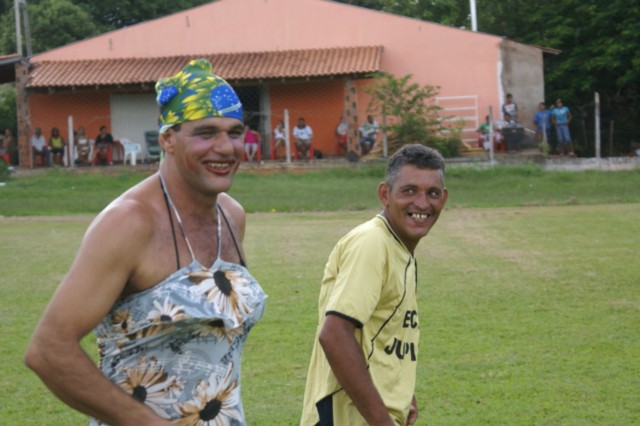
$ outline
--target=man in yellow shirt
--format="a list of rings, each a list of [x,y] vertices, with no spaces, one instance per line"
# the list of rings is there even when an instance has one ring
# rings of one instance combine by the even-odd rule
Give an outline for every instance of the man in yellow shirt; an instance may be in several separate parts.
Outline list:
[[[414,392],[419,343],[419,321],[416,297],[417,285],[417,267],[414,251],[421,238],[425,236],[436,222],[447,200],[448,192],[444,185],[444,161],[437,151],[418,144],[404,146],[390,158],[385,179],[378,187],[378,196],[384,210],[371,220],[356,227],[339,241],[331,253],[325,269],[319,299],[319,325],[314,343],[306,387],[301,426],[403,425],[415,423],[418,413]]]

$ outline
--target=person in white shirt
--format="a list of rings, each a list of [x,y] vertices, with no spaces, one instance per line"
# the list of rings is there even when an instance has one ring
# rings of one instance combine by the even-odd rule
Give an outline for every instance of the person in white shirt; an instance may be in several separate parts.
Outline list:
[[[511,120],[517,123],[518,121],[518,109],[517,105],[513,100],[513,96],[511,93],[507,93],[505,103],[502,108],[503,115],[508,114],[511,118]]]
[[[50,166],[50,155],[49,148],[43,135],[42,136],[41,128],[37,127],[34,129],[34,133],[31,137],[31,142],[33,158],[33,162],[35,163],[37,157],[42,158],[42,164],[46,166]]]
[[[313,132],[310,126],[306,125],[305,120],[303,117],[298,119],[298,124],[293,130],[294,142],[299,158],[309,159],[309,152],[312,142]]]
[[[276,159],[284,158],[284,154],[282,156],[278,153],[283,152],[286,147],[285,134],[284,123],[280,120],[278,124],[274,131],[274,143],[273,148]]]
[[[378,124],[374,119],[372,115],[368,115],[366,120],[359,129],[360,139],[361,155],[367,155],[374,146],[376,142],[376,136],[378,132],[379,128]]]

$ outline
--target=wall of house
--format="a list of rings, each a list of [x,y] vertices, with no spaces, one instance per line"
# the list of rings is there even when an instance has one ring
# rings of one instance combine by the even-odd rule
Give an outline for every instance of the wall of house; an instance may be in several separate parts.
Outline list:
[[[275,128],[280,120],[284,120],[284,111],[288,109],[291,142],[293,142],[292,129],[300,117],[305,118],[305,122],[314,130],[313,147],[322,151],[323,154],[333,155],[336,151],[335,129],[339,123],[342,112],[344,91],[342,79],[334,80],[272,84],[269,88],[269,93],[271,109],[270,123],[271,129]]]
[[[51,94],[43,93],[29,94],[29,103],[31,119],[31,128],[40,127],[44,136],[48,138],[53,127],[57,127],[66,141],[68,133],[68,117],[73,115],[75,131],[80,126],[84,126],[87,133],[92,140],[98,135],[100,126],[105,125],[111,130],[109,96],[107,92],[76,92],[72,93],[61,93]]]
[[[325,0],[220,0],[199,7],[109,33],[35,56],[33,60],[95,59],[183,55],[209,53],[248,52],[318,48],[343,46],[384,45],[381,69],[401,76],[412,73],[417,82],[441,87],[441,96],[477,95],[481,116],[487,113],[489,104],[498,111],[502,101],[501,79],[499,74],[501,37],[459,29]]]
[[[220,0],[198,7],[75,43],[34,56],[31,61],[139,57],[155,57],[212,53],[248,52],[373,45],[384,45],[380,69],[401,76],[411,74],[415,83],[439,87],[439,96],[448,99],[472,99],[474,116],[466,126],[473,129],[493,107],[494,117],[499,114],[506,93],[511,92],[523,111],[524,125],[530,125],[530,104],[534,105],[545,95],[541,49],[506,41],[498,36],[464,30],[325,0]],[[316,133],[316,146],[323,150],[331,151],[333,133],[344,107],[315,108],[327,111],[328,116],[309,112],[307,107],[344,90],[338,78],[333,86],[314,82],[286,83],[291,86],[291,91],[281,90],[281,101],[275,94],[279,85],[273,85],[273,110],[278,111],[288,107],[293,117],[304,114]],[[358,104],[358,121],[363,122],[367,102],[363,98]],[[365,96],[359,90],[358,97]]]
[[[518,107],[519,120],[525,127],[533,127],[532,121],[540,102],[545,101],[544,85],[539,83],[544,81],[543,60],[543,55],[541,50],[506,40],[501,45],[501,62],[502,66],[501,79],[501,85],[505,95],[510,92]],[[554,100],[548,99],[545,104],[550,105]]]

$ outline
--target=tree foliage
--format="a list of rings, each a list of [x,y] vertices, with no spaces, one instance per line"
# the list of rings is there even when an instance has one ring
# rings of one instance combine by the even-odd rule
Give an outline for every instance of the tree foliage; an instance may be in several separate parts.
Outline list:
[[[102,33],[132,25],[180,11],[206,3],[208,0],[156,0],[152,1],[118,0],[29,0],[28,5],[32,50],[34,54]],[[12,0],[0,0],[0,21],[1,25],[0,34],[0,54],[16,53],[15,15]]]
[[[0,134],[4,133],[5,128],[13,129],[17,128],[17,124],[16,97],[16,89],[7,85],[4,86],[0,85]]]
[[[566,0],[553,2],[520,0],[477,0],[477,19],[478,31],[505,37],[521,43],[552,48],[560,51],[559,55],[545,54],[545,91],[549,103],[560,96],[569,105],[578,121],[582,121],[581,128],[593,128],[593,106],[594,92],[599,92],[605,121],[615,119],[618,139],[622,139],[617,148],[620,153],[626,152],[632,138],[640,139],[640,32],[636,29],[640,18],[640,2],[624,0]],[[470,0],[344,0],[342,2],[461,28],[470,28]],[[585,134],[580,136],[583,140],[592,136]]]
[[[385,117],[385,122],[382,127],[389,136],[389,150],[392,154],[401,146],[408,143],[418,143],[438,148],[445,155],[449,156],[457,154],[457,152],[450,152],[449,139],[442,136],[442,121],[439,115],[440,108],[435,104],[434,100],[440,88],[428,85],[422,85],[411,81],[413,76],[409,74],[402,77],[397,77],[388,73],[382,73],[377,75],[373,84],[366,89],[371,98],[368,108],[369,112]]]
[[[75,3],[86,8],[103,31],[116,29],[125,27],[187,9],[209,2],[211,0],[156,0],[150,1],[128,0],[111,0],[107,1],[99,0],[75,0]]]

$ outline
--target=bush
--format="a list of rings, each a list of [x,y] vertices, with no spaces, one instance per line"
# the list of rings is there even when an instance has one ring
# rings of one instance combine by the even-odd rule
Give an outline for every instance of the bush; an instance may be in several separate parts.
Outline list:
[[[460,143],[459,135],[460,131],[456,126],[443,129],[443,121],[439,114],[441,109],[433,100],[438,93],[439,87],[427,85],[421,86],[410,81],[412,77],[410,74],[399,78],[387,73],[377,75],[377,80],[367,91],[372,96],[368,109],[372,113],[379,114],[387,118],[383,129],[388,135],[388,142],[389,154],[392,154],[405,144],[418,143],[438,149],[444,157],[454,157],[458,155]]]
[[[0,160],[0,182],[5,182],[9,180],[11,171],[9,165],[5,164],[4,161]]]

